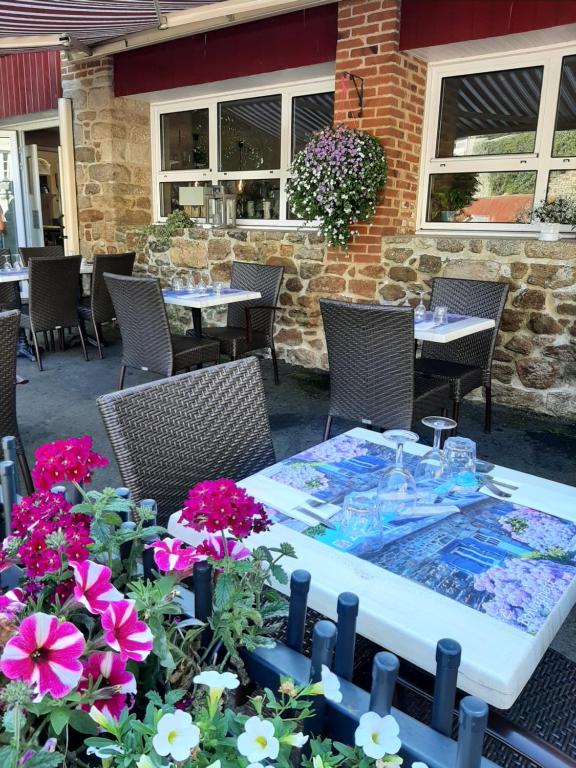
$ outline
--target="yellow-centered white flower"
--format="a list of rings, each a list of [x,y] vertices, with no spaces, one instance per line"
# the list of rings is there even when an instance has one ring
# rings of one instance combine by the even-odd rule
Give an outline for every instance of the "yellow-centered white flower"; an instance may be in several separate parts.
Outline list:
[[[221,673],[214,670],[208,670],[201,673],[193,678],[194,683],[208,687],[209,691],[208,696],[208,707],[212,717],[215,713],[219,702],[224,691],[236,689],[239,685],[239,679],[235,674],[228,672]]]
[[[157,732],[152,741],[155,751],[161,756],[169,755],[176,761],[183,761],[189,758],[193,749],[199,745],[200,730],[193,722],[190,714],[181,710],[175,712],[163,715],[160,719],[157,726]]]
[[[296,733],[287,735],[280,738],[281,743],[289,745],[293,747],[302,748],[307,742],[309,737],[301,733]]]
[[[343,697],[340,688],[340,683],[338,678],[326,665],[322,665],[321,670],[321,680],[311,686],[310,693],[314,695],[324,695],[325,698],[336,703],[340,703]]]
[[[367,712],[360,719],[359,725],[355,732],[355,744],[363,749],[366,756],[375,759],[381,759],[387,754],[396,754],[401,747],[401,742],[398,737],[399,731],[398,723],[393,716],[389,715],[382,717],[374,712]]]
[[[253,716],[246,721],[244,733],[239,736],[237,742],[238,751],[252,763],[267,759],[276,759],[279,753],[280,744],[274,733],[274,726],[271,722],[262,719],[257,716]]]

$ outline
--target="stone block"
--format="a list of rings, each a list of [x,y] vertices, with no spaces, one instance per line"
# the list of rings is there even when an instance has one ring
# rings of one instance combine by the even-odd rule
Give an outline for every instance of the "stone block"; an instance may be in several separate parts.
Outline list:
[[[235,243],[233,246],[234,257],[241,261],[257,261],[257,255],[255,247],[252,245],[239,243]]]
[[[345,287],[345,281],[342,277],[327,275],[322,275],[311,279],[308,286],[310,291],[322,293],[340,293],[344,291]]]
[[[298,271],[295,263],[291,259],[286,257],[273,255],[267,258],[265,263],[268,265],[277,266],[282,266],[284,269],[284,274],[297,274]]]
[[[576,315],[576,302],[574,303],[562,303],[557,305],[556,309],[559,314],[568,315],[572,316]]]
[[[490,280],[495,281],[498,277],[500,269],[500,264],[496,261],[492,261],[464,259],[451,260],[446,262],[443,273],[444,277],[471,279]]]
[[[380,288],[378,292],[383,299],[387,301],[394,301],[400,299],[404,296],[404,290],[398,285],[390,283],[386,283]]]
[[[510,266],[510,274],[513,279],[520,279],[526,276],[529,269],[529,265],[524,262],[512,262]]]
[[[562,419],[576,420],[576,399],[572,392],[556,392],[554,393],[549,393],[546,398],[546,410],[550,413]]]
[[[203,268],[208,265],[207,252],[207,248],[205,243],[201,241],[191,241],[185,238],[173,238],[170,250],[170,257],[173,265],[176,266],[191,268]]]
[[[490,238],[486,240],[486,250],[500,257],[509,257],[519,255],[522,253],[522,242],[517,239],[510,239]]]
[[[285,286],[287,290],[294,293],[298,293],[303,290],[303,284],[298,277],[291,277],[286,280]]]
[[[279,247],[278,242],[267,240],[262,242],[257,243],[256,247],[256,251],[261,262],[266,262],[267,259],[271,257],[279,254]]]
[[[493,398],[497,403],[514,407],[541,412],[545,407],[546,397],[545,393],[524,390],[520,388],[505,386],[495,381],[493,388]]]
[[[129,168],[125,165],[109,162],[111,163],[96,164],[89,166],[88,172],[91,179],[95,181],[104,182],[129,182],[131,177]]]
[[[550,357],[558,360],[562,362],[570,363],[576,361],[576,343],[571,343],[567,344],[555,344],[547,346],[544,348],[543,352],[546,357]]]
[[[302,334],[300,330],[294,328],[292,329],[287,329],[281,328],[275,335],[275,342],[279,344],[285,344],[288,346],[296,346],[302,343]]]
[[[434,274],[438,273],[442,267],[442,260],[439,256],[431,254],[421,254],[419,258],[419,270],[422,272]]]
[[[383,259],[397,263],[404,263],[408,258],[412,256],[414,252],[413,249],[409,248],[391,247],[393,248],[386,248],[383,253]]]
[[[358,275],[368,277],[374,279],[381,280],[385,278],[387,273],[387,269],[383,265],[377,264],[369,264],[359,268]]]
[[[231,262],[216,262],[211,265],[210,270],[211,279],[214,281],[226,282],[227,284],[230,280],[231,274]]]
[[[219,261],[227,259],[230,256],[232,248],[231,243],[228,239],[220,238],[217,238],[208,240],[208,258],[211,260]]]
[[[522,334],[516,334],[505,344],[505,348],[523,355],[527,355],[530,354],[533,348],[533,344],[529,336]]]
[[[288,243],[296,243],[301,244],[305,243],[306,239],[306,233],[298,231],[296,232],[289,232],[285,233],[284,238]]]
[[[279,301],[280,305],[285,306],[289,306],[293,305],[293,298],[290,294],[286,292],[282,292],[279,296]]]
[[[316,244],[323,244],[325,241],[325,236],[318,231],[309,231],[307,239],[309,243],[313,245]]]
[[[552,260],[569,261],[576,259],[576,241],[569,239],[556,242],[548,242],[536,240],[526,241],[524,247],[525,255],[529,258],[548,259]]]
[[[527,282],[544,288],[550,288],[554,289],[566,287],[574,285],[576,274],[576,269],[567,265],[563,265],[533,264]]]
[[[408,282],[417,280],[417,272],[413,269],[409,267],[394,266],[389,269],[389,277],[393,280],[399,282]]]
[[[304,279],[309,279],[318,275],[322,272],[323,268],[322,264],[318,262],[302,261],[299,264],[299,270],[300,276]]]
[[[523,385],[528,388],[541,390],[551,388],[557,382],[560,371],[560,367],[558,363],[542,358],[522,358],[516,362],[516,367],[519,378]]]
[[[505,308],[502,315],[501,326],[501,331],[517,331],[523,326],[526,319],[526,313],[513,309]]]
[[[104,214],[101,210],[94,208],[84,208],[78,211],[78,221],[81,223],[100,221],[104,219]]]
[[[376,296],[376,291],[377,285],[376,281],[367,279],[350,279],[348,282],[348,291],[354,295],[372,299]]]
[[[493,364],[492,371],[493,377],[498,381],[505,383],[511,383],[515,370],[513,366],[500,362],[494,362]]]
[[[550,315],[541,313],[530,313],[529,328],[536,334],[548,334],[559,333],[562,329],[559,323]]]
[[[471,239],[468,243],[468,249],[473,253],[477,254],[482,252],[483,248],[483,241],[480,239]]]
[[[515,296],[512,303],[514,307],[530,309],[543,309],[545,305],[545,293],[539,290],[533,289],[525,289]]]
[[[437,250],[444,252],[457,253],[461,252],[465,250],[466,245],[464,241],[456,238],[439,238],[436,243]]]
[[[246,230],[230,229],[227,231],[228,237],[241,242],[246,242],[248,238],[248,234]]]
[[[510,362],[514,359],[512,355],[497,347],[494,352],[494,360],[501,362]]]
[[[325,251],[322,247],[301,247],[296,250],[294,256],[297,259],[309,260],[314,261],[324,261]]]
[[[281,243],[279,247],[279,253],[282,258],[287,259],[292,259],[294,254],[294,245],[287,243]]]
[[[275,241],[281,241],[284,236],[284,232],[280,230],[267,230],[251,230],[249,233],[249,242]]]

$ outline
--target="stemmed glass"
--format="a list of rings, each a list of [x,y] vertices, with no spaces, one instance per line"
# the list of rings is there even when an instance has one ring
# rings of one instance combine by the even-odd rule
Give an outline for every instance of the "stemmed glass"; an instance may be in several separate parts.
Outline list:
[[[190,270],[187,275],[186,278],[186,287],[187,291],[191,292],[195,292],[196,288],[194,277],[192,270]]]
[[[410,306],[410,304],[408,298],[408,291],[407,289],[403,289],[403,300],[401,304],[401,306]]]
[[[395,463],[382,472],[379,480],[377,492],[377,499],[380,511],[381,519],[384,523],[396,515],[409,515],[416,499],[416,486],[413,476],[403,464],[403,447],[405,442],[416,442],[420,439],[416,433],[406,430],[389,430],[383,433],[383,437],[394,443],[396,447]]]
[[[426,503],[434,503],[438,496],[445,495],[449,492],[452,484],[452,472],[449,462],[441,448],[441,437],[442,431],[456,429],[457,422],[449,418],[440,416],[430,416],[422,419],[422,424],[434,429],[434,435],[433,448],[424,455],[417,464],[414,475],[417,488],[418,497]]]
[[[420,300],[419,304],[414,308],[414,314],[415,322],[419,322],[425,320],[426,316],[426,308],[423,299],[425,293],[423,290],[418,292]]]

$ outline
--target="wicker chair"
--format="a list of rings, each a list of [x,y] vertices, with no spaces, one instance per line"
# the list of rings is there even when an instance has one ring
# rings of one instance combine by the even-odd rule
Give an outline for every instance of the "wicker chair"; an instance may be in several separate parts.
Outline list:
[[[20,305],[20,295],[17,281],[8,283],[0,284],[0,311],[6,311],[12,309],[19,309]],[[7,262],[11,263],[11,258],[10,249],[2,248],[0,251],[0,271]]]
[[[42,257],[53,258],[65,256],[63,246],[58,245],[56,246],[28,247],[23,247],[19,248],[24,266],[27,267],[31,257],[37,258]]]
[[[416,361],[416,371],[435,380],[449,383],[453,402],[453,419],[458,420],[460,403],[465,395],[480,386],[484,386],[485,402],[485,432],[491,432],[491,372],[495,343],[508,293],[507,284],[488,281],[448,278],[434,278],[432,283],[431,308],[446,306],[450,312],[475,316],[495,320],[495,328],[478,333],[472,334],[452,342],[439,344],[430,342],[423,342],[421,356]]]
[[[275,460],[259,363],[255,357],[245,359],[174,377],[168,380],[146,384],[100,397],[97,402],[120,469],[123,484],[130,489],[132,497],[138,504],[143,498],[154,498],[158,504],[160,524],[164,524],[169,515],[181,508],[188,489],[203,480],[225,478],[239,480],[272,464]]]
[[[219,363],[219,345],[217,341],[208,338],[194,339],[184,336],[171,335],[168,319],[159,280],[145,277],[133,277],[104,273],[104,277],[114,308],[114,312],[118,321],[122,338],[123,352],[119,389],[123,388],[126,367],[131,367],[167,376],[209,362]]]
[[[283,266],[269,266],[252,263],[232,262],[230,287],[234,288],[260,292],[261,299],[245,302],[239,302],[229,305],[227,315],[227,327],[211,327],[206,330],[206,335],[220,341],[220,351],[234,360],[250,351],[269,348],[271,352],[275,384],[279,383],[278,367],[273,336],[276,305],[283,275]],[[187,331],[191,335],[195,331]]]
[[[27,493],[33,493],[33,485],[27,461],[18,428],[16,406],[16,353],[19,330],[19,323],[20,313],[16,310],[0,313],[0,438],[7,436],[16,436],[19,468]]]
[[[82,299],[77,310],[82,321],[92,323],[100,359],[103,359],[102,344],[102,323],[108,322],[114,319],[115,315],[111,298],[103,276],[106,273],[131,276],[135,257],[134,251],[121,254],[114,254],[98,255],[94,256],[91,295]]]
[[[80,339],[85,360],[88,361],[84,333],[77,315],[77,291],[81,260],[81,256],[32,258],[29,262],[29,306],[28,313],[21,313],[21,326],[31,331],[38,367],[42,371],[43,367],[38,344],[37,335],[40,331],[52,331],[58,327],[61,331],[60,335],[61,345],[64,346],[64,328],[78,327]]]
[[[333,417],[338,416],[381,428],[407,428],[424,416],[441,413],[450,399],[449,385],[414,375],[414,320],[412,308],[357,304],[321,299],[320,304],[327,344],[331,389],[329,413],[323,438],[328,440]]]

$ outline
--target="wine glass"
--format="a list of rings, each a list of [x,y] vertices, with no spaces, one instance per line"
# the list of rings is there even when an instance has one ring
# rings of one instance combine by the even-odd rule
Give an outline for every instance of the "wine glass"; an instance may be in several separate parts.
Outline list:
[[[415,322],[420,322],[426,320],[426,308],[423,299],[425,293],[423,290],[418,292],[420,300],[419,304],[414,308],[414,314]]]
[[[381,520],[385,522],[395,516],[409,515],[415,502],[416,494],[416,486],[413,476],[403,464],[403,447],[405,442],[415,442],[419,440],[419,436],[415,433],[407,430],[389,430],[383,433],[383,437],[394,443],[396,447],[395,463],[384,470],[380,476],[377,491],[377,498]]]
[[[195,292],[196,288],[196,284],[194,279],[194,275],[192,271],[193,270],[189,270],[186,277],[186,289],[190,292]]]
[[[403,306],[410,306],[410,304],[408,298],[408,293],[409,293],[407,289],[402,289],[403,291],[403,297],[402,295],[403,300],[400,305]]]
[[[415,468],[414,476],[416,484],[418,497],[425,503],[433,504],[438,497],[449,493],[452,483],[452,474],[449,462],[441,448],[441,433],[445,430],[452,430],[456,428],[457,422],[449,418],[440,416],[430,416],[422,419],[423,424],[434,429],[434,435],[433,448],[422,457]]]

